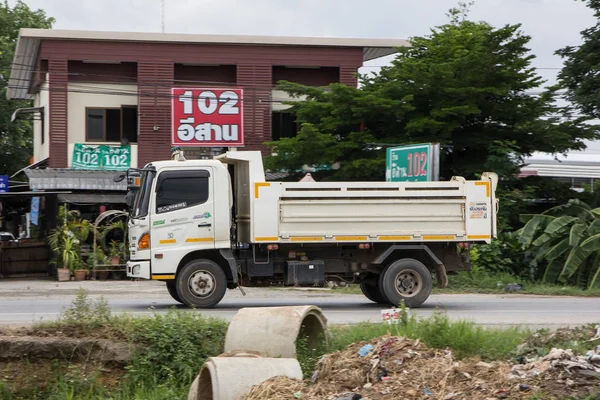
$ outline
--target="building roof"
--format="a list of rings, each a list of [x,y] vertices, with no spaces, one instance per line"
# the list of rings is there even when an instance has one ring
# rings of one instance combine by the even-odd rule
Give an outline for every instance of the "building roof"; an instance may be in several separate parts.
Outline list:
[[[395,53],[397,48],[409,46],[409,41],[401,39],[362,39],[340,38],[310,37],[256,36],[242,35],[222,35],[158,33],[122,32],[71,30],[37,29],[22,28],[20,32],[13,62],[20,67],[12,69],[7,95],[9,99],[29,99],[28,87],[22,83],[28,81],[31,77],[42,40],[75,40],[174,43],[221,44],[257,46],[294,46],[327,47],[357,47],[363,49],[363,61],[368,61]]]

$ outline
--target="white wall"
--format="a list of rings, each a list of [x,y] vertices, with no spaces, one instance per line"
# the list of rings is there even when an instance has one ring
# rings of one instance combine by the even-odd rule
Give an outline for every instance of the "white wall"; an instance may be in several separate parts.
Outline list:
[[[117,145],[120,143],[114,142],[86,142],[86,107],[119,107],[125,105],[138,106],[137,89],[137,85],[102,84],[86,83],[70,83],[68,89],[68,165],[71,167],[74,144],[79,143],[91,145],[107,144],[108,145]],[[137,144],[131,144],[131,167],[137,167]],[[118,92],[126,92],[122,95]]]
[[[299,101],[304,100],[307,96],[302,96],[298,98],[292,98],[287,92],[280,90],[272,90],[272,111],[282,111],[292,107],[286,104],[282,104],[283,101]]]
[[[49,156],[49,96],[48,85],[47,81],[41,86],[40,92],[34,96],[34,107],[44,107],[44,143],[42,144],[41,136],[42,134],[42,121],[34,120],[33,129],[34,164],[41,161]]]

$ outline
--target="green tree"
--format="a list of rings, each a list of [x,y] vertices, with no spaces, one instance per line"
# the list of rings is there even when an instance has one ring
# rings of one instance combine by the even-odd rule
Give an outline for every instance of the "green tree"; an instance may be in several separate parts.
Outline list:
[[[600,96],[598,96],[600,89],[600,77],[597,72],[600,67],[600,48],[597,47],[600,40],[600,0],[585,0],[586,5],[592,9],[597,20],[595,25],[580,32],[584,42],[579,46],[568,46],[557,51],[556,54],[560,55],[564,60],[564,66],[558,76],[560,86],[566,90],[566,99],[572,102],[584,115],[596,118],[600,118]]]
[[[527,223],[520,232],[520,242],[526,251],[534,256],[531,265],[543,273],[542,280],[551,283],[569,283],[591,288],[599,284],[600,266],[600,208],[593,209],[588,205],[574,198],[565,204],[550,209],[541,214],[533,215],[524,215],[523,218]]]
[[[50,28],[54,22],[53,18],[47,17],[43,10],[32,10],[24,2],[20,0],[11,8],[7,0],[0,4],[0,149],[0,174],[11,174],[26,166],[33,151],[32,130],[32,125],[30,121],[20,119],[11,124],[10,119],[14,111],[19,108],[32,106],[30,101],[16,101],[8,100],[6,96],[10,74],[12,68],[23,68],[23,66],[12,64],[18,35],[21,28]]]
[[[329,172],[332,178],[346,180],[384,180],[385,145],[438,142],[448,149],[442,161],[442,177],[447,178],[457,174],[472,179],[485,170],[492,170],[504,178],[512,176],[518,171],[524,157],[536,151],[555,153],[584,148],[583,139],[598,138],[597,128],[569,118],[572,110],[555,106],[556,89],[541,90],[543,82],[531,65],[533,58],[527,46],[531,38],[522,32],[518,24],[496,28],[484,22],[473,22],[466,19],[467,7],[463,4],[461,9],[450,10],[450,23],[433,29],[428,36],[412,38],[411,47],[401,48],[391,66],[382,69],[378,75],[360,77],[362,85],[359,89],[337,84],[324,88],[312,88],[283,81],[280,86],[294,96],[305,96],[304,100],[293,104],[291,110],[303,128],[297,138],[286,138],[270,144],[278,155],[267,160],[268,167],[293,171],[310,162],[321,164],[340,162],[340,169]],[[305,124],[310,124],[311,134],[319,138],[320,143],[328,143],[327,152],[301,143],[305,138]]]

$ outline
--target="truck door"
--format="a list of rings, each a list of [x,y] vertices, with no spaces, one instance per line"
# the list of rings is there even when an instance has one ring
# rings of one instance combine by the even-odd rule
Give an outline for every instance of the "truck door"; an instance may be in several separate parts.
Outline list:
[[[202,169],[182,171],[165,171],[158,174],[155,192],[155,200],[152,212],[151,225],[151,263],[152,275],[156,279],[161,275],[169,276],[174,274],[181,259],[191,251],[209,249],[214,249],[214,229],[213,225],[214,217],[214,174],[211,167]]]

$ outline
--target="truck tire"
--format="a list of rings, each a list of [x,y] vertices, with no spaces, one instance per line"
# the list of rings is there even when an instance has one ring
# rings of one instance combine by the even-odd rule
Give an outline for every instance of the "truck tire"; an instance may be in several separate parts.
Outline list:
[[[213,307],[219,303],[225,295],[227,283],[227,279],[225,274],[221,267],[212,261],[208,260],[194,260],[185,265],[177,275],[176,280],[177,293],[182,302],[190,307],[205,308],[209,308]]]
[[[367,299],[368,299],[375,303],[382,304],[388,304],[389,302],[384,296],[381,291],[377,285],[369,285],[362,283],[360,285],[361,290]]]
[[[414,259],[407,258],[398,260],[386,267],[380,277],[379,286],[383,294],[389,301],[390,305],[399,306],[402,300],[407,307],[416,308],[423,304],[432,292],[432,280],[430,271],[426,268],[424,264]]]
[[[175,280],[171,280],[166,282],[166,285],[168,292],[174,300],[180,303],[183,303],[177,292],[176,282]]]

